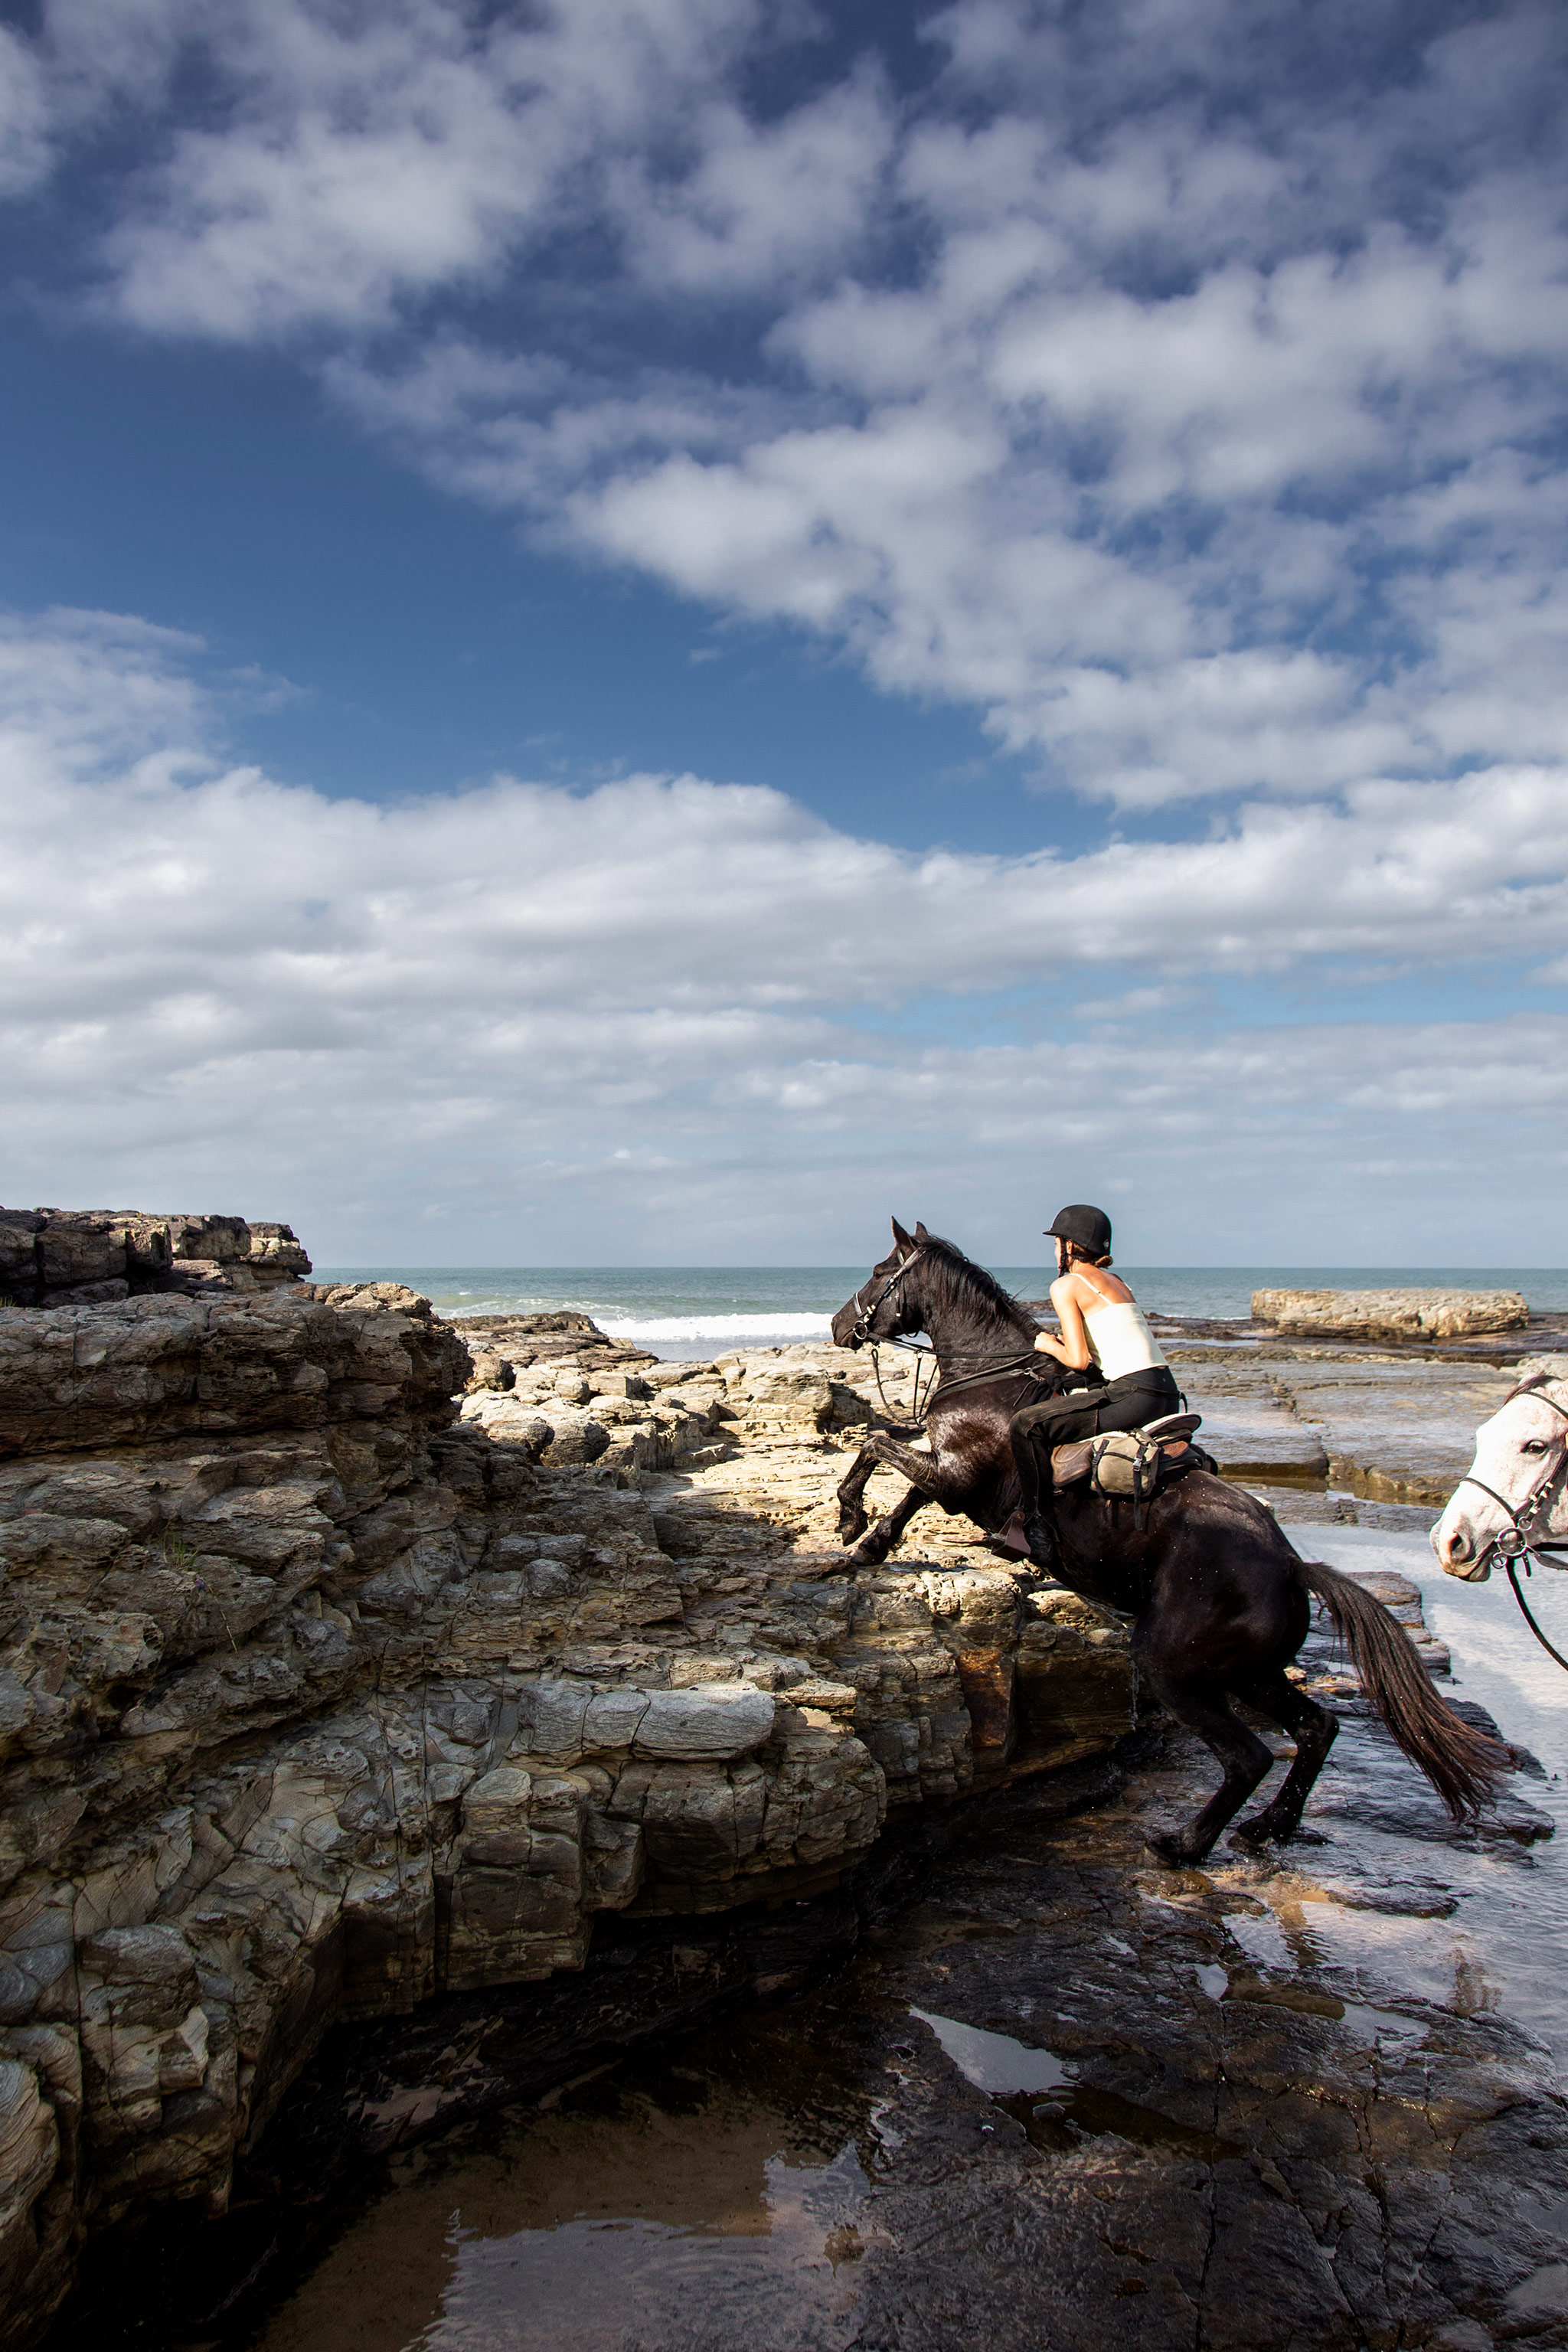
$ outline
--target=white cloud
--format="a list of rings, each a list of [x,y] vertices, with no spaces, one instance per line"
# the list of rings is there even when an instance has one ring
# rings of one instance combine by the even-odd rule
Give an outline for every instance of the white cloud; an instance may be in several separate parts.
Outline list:
[[[854,1250],[858,1203],[921,1184],[967,1214],[984,1247],[1005,1202],[1085,1166],[1226,1201],[1276,1256],[1303,1203],[1333,1234],[1334,1161],[1438,1153],[1398,1213],[1438,1223],[1493,1177],[1501,1143],[1538,1226],[1561,1183],[1565,1022],[1545,1015],[1471,1024],[1205,1031],[1180,993],[1163,1020],[1163,974],[1266,974],[1335,955],[1403,961],[1562,950],[1568,928],[1563,780],[1532,770],[1436,786],[1366,785],[1347,805],[1259,806],[1234,831],[1197,844],[1121,844],[1077,857],[918,856],[838,833],[770,790],[642,776],[582,793],[515,781],[388,808],[325,797],[215,760],[216,715],[189,680],[190,641],[110,615],[14,622],[0,645],[0,803],[8,855],[0,874],[0,1081],[7,1103],[8,1191],[70,1201],[208,1198],[300,1219],[340,1256],[411,1248],[420,1203],[445,1200],[479,1255],[592,1257],[599,1216],[677,1256],[797,1248],[805,1215],[832,1220],[832,1254]],[[985,1011],[975,1045],[943,1042],[938,1003],[1034,986],[1047,992],[1037,1017]],[[1142,974],[1144,994],[1100,1004],[1104,975]]]
[[[116,179],[104,299],[140,328],[230,340],[296,337],[346,401],[447,486],[524,515],[550,541],[648,572],[721,611],[795,624],[848,645],[884,688],[973,704],[1007,747],[1121,803],[1353,787],[1370,776],[1555,759],[1568,726],[1559,632],[1568,245],[1560,191],[1563,17],[1521,0],[1472,21],[1410,20],[1387,0],[1300,20],[1262,0],[1117,0],[1083,11],[962,0],[925,25],[932,83],[898,102],[872,56],[812,81],[812,19],[740,0],[604,0],[472,12],[448,0],[342,12],[316,0],[51,0],[36,52],[13,43],[29,124],[46,83],[68,149],[111,100],[147,126],[142,160]],[[793,44],[791,102],[767,104],[769,46]]]
[[[1151,1256],[1191,1255],[1173,1201],[1196,1201],[1230,1255],[1462,1255],[1494,1209],[1501,1160],[1520,1254],[1558,1255],[1563,1026],[1552,1017],[1268,1026],[1260,1015],[1330,963],[1426,973],[1500,959],[1568,973],[1563,414],[1568,253],[1560,187],[1563,14],[1515,2],[1467,22],[1333,0],[1307,16],[1262,0],[1110,0],[1094,10],[963,0],[926,24],[934,79],[902,100],[871,56],[812,79],[812,17],[742,0],[610,0],[472,10],[453,0],[47,0],[37,40],[0,30],[0,194],[36,188],[53,156],[86,174],[100,326],[293,348],[361,422],[453,491],[522,519],[548,545],[652,575],[713,610],[819,632],[889,691],[962,701],[1043,772],[1138,810],[1207,802],[1213,823],[1066,856],[913,856],[837,831],[771,792],[639,776],[580,795],[522,781],[384,809],[230,770],[193,641],[138,620],[71,613],[0,625],[0,961],[10,1190],[85,1200],[205,1197],[300,1218],[341,1255],[414,1236],[438,1201],[471,1255],[592,1256],[595,1217],[668,1255],[856,1251],[861,1202],[915,1210],[995,1255],[1030,1186],[1142,1199]],[[1204,1006],[1213,982],[1258,992],[1258,1025],[1226,1025]],[[768,45],[787,43],[793,79],[769,84]]]
[[[377,327],[437,289],[467,291],[492,281],[517,252],[578,222],[627,163],[641,158],[628,210],[643,217],[645,242],[675,280],[714,281],[840,245],[843,217],[876,165],[861,152],[878,114],[869,89],[846,89],[760,138],[713,95],[742,47],[762,34],[758,0],[574,0],[570,7],[474,12],[452,0],[397,0],[367,12],[339,12],[311,0],[246,0],[217,9],[167,0],[153,52],[169,76],[182,57],[198,57],[211,85],[199,122],[175,122],[168,146],[134,176],[103,249],[118,311],[141,327],[242,341],[323,326],[338,331]],[[81,114],[94,80],[89,17],[122,24],[137,5],[55,3],[47,16],[65,85]],[[685,169],[665,173],[649,213],[647,174],[670,143],[669,128],[693,108],[699,112]],[[106,103],[135,68],[116,44],[97,74],[97,95]]]
[[[35,58],[15,33],[0,26],[0,196],[18,194],[29,190],[45,176],[51,160],[48,142],[47,99],[42,74]]]

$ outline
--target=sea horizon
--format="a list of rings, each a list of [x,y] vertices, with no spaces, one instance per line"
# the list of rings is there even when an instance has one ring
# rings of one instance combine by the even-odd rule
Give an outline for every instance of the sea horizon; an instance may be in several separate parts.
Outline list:
[[[708,1344],[763,1346],[826,1339],[831,1315],[868,1276],[868,1265],[444,1266],[382,1265],[317,1266],[313,1279],[323,1282],[397,1281],[422,1294],[443,1317],[571,1310],[588,1314],[607,1335],[668,1352]],[[1301,1287],[1352,1289],[1424,1287],[1516,1290],[1539,1312],[1568,1311],[1568,1269],[1388,1266],[1119,1266],[1148,1312],[1216,1322],[1249,1320],[1251,1294],[1260,1288]],[[1055,1268],[997,1265],[990,1269],[1015,1297],[1044,1298]]]

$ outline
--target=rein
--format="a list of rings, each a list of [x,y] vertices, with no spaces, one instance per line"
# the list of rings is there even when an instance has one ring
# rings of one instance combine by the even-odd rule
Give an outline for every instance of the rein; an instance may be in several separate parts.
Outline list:
[[[1494,1554],[1503,1564],[1520,1610],[1536,1639],[1560,1666],[1568,1672],[1568,1661],[1542,1632],[1530,1609],[1517,1578],[1517,1567],[1522,1563],[1526,1579],[1531,1577],[1531,1559],[1568,1550],[1568,1540],[1557,1541],[1536,1535],[1537,1525],[1549,1518],[1557,1496],[1568,1475],[1568,1445],[1565,1442],[1563,1460],[1544,1476],[1517,1510],[1507,1498],[1469,1472],[1458,1483],[1473,1485],[1500,1507],[1510,1523],[1508,1530],[1493,1538],[1481,1558],[1489,1561]],[[1568,1408],[1539,1390],[1532,1392],[1568,1422]]]
[[[992,1362],[980,1370],[951,1379],[942,1370],[934,1348],[925,1348],[894,1335],[883,1341],[871,1339],[870,1324],[885,1301],[902,1286],[903,1280],[924,1251],[918,1246],[890,1273],[868,1306],[862,1301],[867,1282],[852,1297],[857,1314],[852,1334],[857,1344],[869,1344],[879,1395],[889,1417],[895,1410],[886,1396],[879,1368],[879,1349],[883,1344],[931,1360],[932,1366],[922,1403],[920,1390],[920,1367],[915,1368],[911,1423],[923,1423],[936,1405],[963,1390],[1024,1374],[1045,1385],[1050,1376],[1033,1371],[1037,1352],[1033,1349]],[[958,1355],[975,1352],[960,1349]]]
[[[942,1370],[934,1350],[894,1337],[885,1342],[871,1342],[873,1368],[881,1402],[890,1415],[894,1411],[883,1390],[879,1366],[879,1348],[883,1343],[931,1361],[934,1367],[928,1382],[922,1405],[920,1391],[920,1370],[915,1370],[915,1392],[910,1416],[912,1423],[923,1423],[934,1408],[961,1391],[1010,1378],[1026,1377],[1042,1385],[1048,1383],[1049,1375],[1033,1370],[1035,1351],[1002,1359],[975,1371],[949,1379]]]

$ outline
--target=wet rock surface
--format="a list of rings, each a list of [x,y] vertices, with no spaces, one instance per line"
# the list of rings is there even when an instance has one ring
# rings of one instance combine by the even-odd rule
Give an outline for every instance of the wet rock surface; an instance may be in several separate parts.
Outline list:
[[[1373,1500],[1441,1506],[1472,1458],[1476,1426],[1496,1411],[1515,1382],[1515,1371],[1476,1363],[1456,1364],[1327,1349],[1280,1356],[1176,1348],[1170,1351],[1178,1380],[1205,1420],[1203,1436],[1227,1475],[1252,1482],[1320,1485]]]
[[[533,2017],[532,2084],[522,2081],[523,2011],[513,2014],[514,2105],[383,2163],[325,2230],[216,2326],[188,2305],[176,2330],[268,2352],[348,2346],[662,2352],[847,2352],[847,2347],[1223,2346],[1247,2352],[1562,2343],[1568,2329],[1558,2284],[1568,2202],[1568,2120],[1542,2044],[1507,2018],[1451,1918],[1508,1881],[1517,1900],[1538,1899],[1536,1848],[1500,1831],[1445,1846],[1415,1780],[1379,1728],[1353,1711],[1339,1747],[1377,1807],[1368,1836],[1315,1807],[1307,1842],[1269,1862],[1225,1853],[1202,1872],[1152,1869],[1141,1841],[1152,1815],[1187,1809],[1207,1769],[1183,1739],[1147,1730],[1105,1759],[925,1820],[823,1912],[793,1950],[762,1916],[712,1926],[684,1950],[684,2015],[666,1978],[662,2025],[620,2064],[580,2043],[542,2096],[544,2014]],[[724,1958],[751,1938],[753,1964],[773,1936],[782,2000],[739,2016],[722,2003]],[[369,2106],[384,2113],[395,2084],[359,2051]]]
[[[660,1364],[569,1316],[472,1321],[462,1337],[400,1286],[296,1286],[264,1297],[161,1296],[0,1316],[0,1426],[16,1433],[0,1480],[8,1681],[0,1685],[7,1855],[0,1900],[0,2122],[16,2189],[0,2221],[16,2341],[37,2336],[87,2244],[93,2332],[122,2325],[118,2287],[136,2252],[214,2291],[173,2315],[147,2289],[132,2332],[148,2345],[194,2325],[216,2342],[237,2285],[285,2273],[344,2179],[510,2100],[572,2098],[571,2084],[762,1998],[815,1999],[850,2102],[909,2046],[909,2165],[887,2134],[854,2141],[869,2199],[893,2200],[839,2262],[858,2297],[902,2263],[868,2343],[943,2342],[920,2270],[920,2199],[942,2192],[963,2266],[1017,2260],[982,2212],[1002,2148],[1028,2191],[1085,2158],[1053,2260],[1084,2282],[1074,2313],[1110,2292],[1074,2232],[1150,2181],[1082,2120],[987,2111],[973,2147],[919,2104],[952,2051],[907,2012],[946,2018],[928,1925],[900,1944],[910,1903],[968,1905],[968,1871],[1045,1873],[1011,1927],[984,1906],[956,1944],[1034,1953],[1031,1969],[1086,1969],[1072,1924],[1091,1915],[1152,1971],[1161,1935],[1224,1940],[1272,1903],[1252,1863],[1191,1914],[1141,1849],[1152,1810],[1213,1784],[1213,1766],[1178,1749],[1120,1784],[1138,1728],[1124,1624],[986,1553],[971,1524],[928,1510],[885,1570],[845,1575],[832,1494],[869,1424],[908,1413],[911,1370],[823,1349],[743,1351],[704,1364]],[[1336,1349],[1252,1352],[1194,1346],[1180,1364],[1221,1454],[1317,1526],[1411,1516],[1373,1482],[1438,1475],[1439,1450],[1402,1471],[1423,1391],[1461,1451],[1505,1373]],[[1434,1920],[1466,1864],[1430,1794],[1361,1726],[1367,1763],[1334,1780],[1335,1915]],[[1052,2032],[1032,2045],[1120,2116],[1161,2105],[1163,2021],[1212,2053],[1215,2001],[1197,1977],[1184,1996],[1157,1988],[1120,2028],[1131,2073],[1086,2075],[1089,2050]],[[1172,2109],[1183,2139],[1160,2197],[1231,2194],[1208,2056]],[[1522,1870],[1552,1825],[1520,1780],[1485,1849]],[[1445,1664],[1413,1586],[1364,1561],[1432,1667]],[[1382,2161],[1364,2101],[1342,2151],[1345,2199]],[[1311,2038],[1344,2020],[1248,1996],[1269,2034]],[[647,2342],[752,2343],[728,2316]],[[1327,2214],[1268,2153],[1321,2253]],[[1356,1706],[1355,1685],[1322,1655],[1312,1685]],[[1422,2159],[1431,2180],[1458,2159],[1439,2133]],[[995,1978],[986,2000],[1037,2002],[1038,1991]],[[843,2203],[842,2141],[821,2195]],[[852,1980],[805,1994],[859,1951]],[[840,2326],[832,2295],[799,2324]],[[1321,1461],[1362,1488],[1330,1496]]]

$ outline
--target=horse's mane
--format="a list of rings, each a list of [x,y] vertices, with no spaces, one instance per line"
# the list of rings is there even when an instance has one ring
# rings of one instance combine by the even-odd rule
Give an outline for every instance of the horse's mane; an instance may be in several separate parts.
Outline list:
[[[994,1328],[998,1323],[1032,1343],[1038,1328],[1035,1320],[987,1270],[972,1261],[954,1243],[928,1234],[923,1244],[929,1259],[928,1281],[932,1304],[974,1312]]]
[[[1542,1370],[1531,1374],[1516,1384],[1503,1400],[1498,1410],[1517,1400],[1541,1389],[1559,1384],[1568,1384],[1568,1370],[1563,1371]]]

